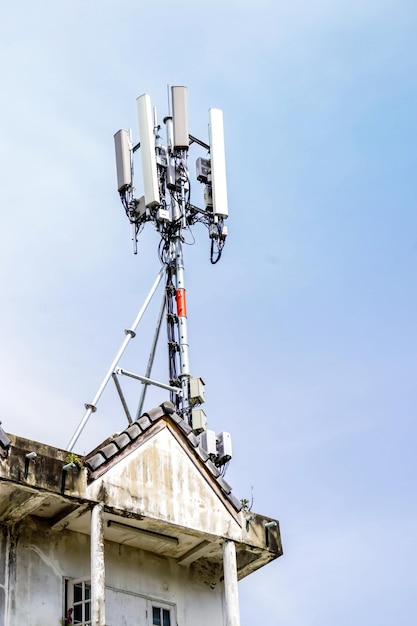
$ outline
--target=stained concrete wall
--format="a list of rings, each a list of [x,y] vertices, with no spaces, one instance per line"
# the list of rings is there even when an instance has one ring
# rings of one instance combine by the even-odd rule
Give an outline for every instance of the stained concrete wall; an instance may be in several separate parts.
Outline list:
[[[20,626],[27,623],[33,626],[62,626],[64,614],[64,578],[90,578],[90,536],[70,531],[51,533],[47,524],[36,518],[27,518],[26,522],[15,528],[10,541],[6,543],[5,533],[1,534],[0,585],[4,584],[6,573],[9,572],[8,603],[4,603],[4,588],[0,587],[0,596],[3,600],[3,616],[0,609],[0,626]],[[180,566],[173,560],[133,548],[109,542],[105,547],[106,571],[106,584],[112,597],[108,607],[113,609],[106,620],[108,626],[146,626],[146,615],[137,615],[138,607],[146,605],[140,599],[152,598],[175,606],[178,626],[185,626],[197,623],[201,626],[223,625],[223,587],[212,589],[194,577],[190,576],[189,570]],[[114,606],[115,598],[120,600],[120,613],[114,622],[115,613]],[[129,600],[122,592],[130,593]],[[5,617],[4,604],[8,605]]]
[[[226,508],[222,500],[166,427],[139,448],[138,451],[123,459],[87,487],[86,494],[91,499],[101,501],[104,488],[106,493],[106,504],[121,509],[188,528],[219,536],[227,536],[238,541],[242,538],[242,528]]]
[[[6,527],[0,527],[0,626],[5,626],[6,598],[7,580],[8,576],[7,567],[8,561],[7,557],[8,549],[8,533]]]

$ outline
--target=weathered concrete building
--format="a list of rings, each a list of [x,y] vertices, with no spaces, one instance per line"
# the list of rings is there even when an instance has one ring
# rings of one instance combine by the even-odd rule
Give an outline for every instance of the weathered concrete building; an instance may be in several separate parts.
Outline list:
[[[0,626],[48,626],[72,624],[103,626],[239,626],[237,581],[282,554],[278,521],[242,509],[242,505],[201,446],[188,424],[175,413],[173,405],[168,402],[145,414],[123,432],[110,438],[81,460],[65,451],[0,431]]]

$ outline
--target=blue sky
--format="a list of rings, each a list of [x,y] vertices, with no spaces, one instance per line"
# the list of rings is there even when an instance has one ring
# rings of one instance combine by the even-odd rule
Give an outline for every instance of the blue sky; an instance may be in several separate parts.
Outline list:
[[[166,113],[166,84],[187,84],[191,133],[205,138],[209,106],[224,110],[229,196],[229,240],[219,265],[209,264],[209,242],[204,227],[194,227],[196,244],[185,249],[191,370],[205,380],[209,427],[232,432],[235,455],[227,474],[237,497],[249,497],[253,486],[255,511],[280,518],[285,556],[240,583],[242,626],[256,622],[284,626],[387,626],[411,622],[415,611],[417,537],[415,422],[417,218],[416,194],[417,7],[413,1],[213,1],[107,2],[103,0],[16,1],[0,7],[0,59],[2,79],[0,138],[0,256],[1,421],[7,431],[65,448],[82,416],[84,402],[90,401],[158,272],[157,237],[150,227],[141,234],[139,256],[132,256],[129,227],[117,195],[112,135],[121,127],[132,128],[137,137],[135,97],[147,91],[162,116]],[[82,454],[125,425],[125,418],[110,386],[76,447]],[[122,363],[126,369],[144,372],[159,299],[158,295]],[[159,351],[155,376],[166,377],[164,346]],[[161,401],[159,393],[148,398],[152,405]],[[138,389],[127,389],[133,401]]]

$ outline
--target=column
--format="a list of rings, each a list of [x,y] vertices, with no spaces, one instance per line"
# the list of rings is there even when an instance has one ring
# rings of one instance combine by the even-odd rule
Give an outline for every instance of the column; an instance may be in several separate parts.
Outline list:
[[[240,626],[239,604],[238,593],[238,581],[237,574],[236,551],[234,541],[226,540],[223,546],[223,556],[224,578],[225,598],[226,620],[226,626]]]
[[[100,503],[94,506],[91,513],[91,538],[90,547],[91,569],[91,622],[92,626],[105,626],[105,572],[104,549],[104,530],[103,505]]]

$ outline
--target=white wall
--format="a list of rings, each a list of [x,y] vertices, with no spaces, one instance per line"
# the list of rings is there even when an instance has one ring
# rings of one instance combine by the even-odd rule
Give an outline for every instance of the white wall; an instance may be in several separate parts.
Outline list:
[[[145,607],[146,598],[153,598],[176,606],[178,625],[221,626],[223,622],[223,592],[221,588],[213,590],[203,583],[191,578],[188,570],[179,566],[175,561],[136,549],[109,542],[105,545],[107,594],[109,598],[109,614],[106,620],[108,626],[141,626],[147,624],[137,614],[138,607]],[[20,626],[25,623],[34,626],[62,626],[64,598],[64,579],[90,577],[90,536],[65,530],[57,534],[51,534],[46,523],[29,519],[28,523],[20,527],[16,550],[16,582],[9,590],[9,612],[7,626]],[[128,592],[130,596],[120,595],[122,605],[116,621],[112,621],[115,616],[114,602],[119,596],[115,590]],[[0,626],[2,625],[0,609]]]

